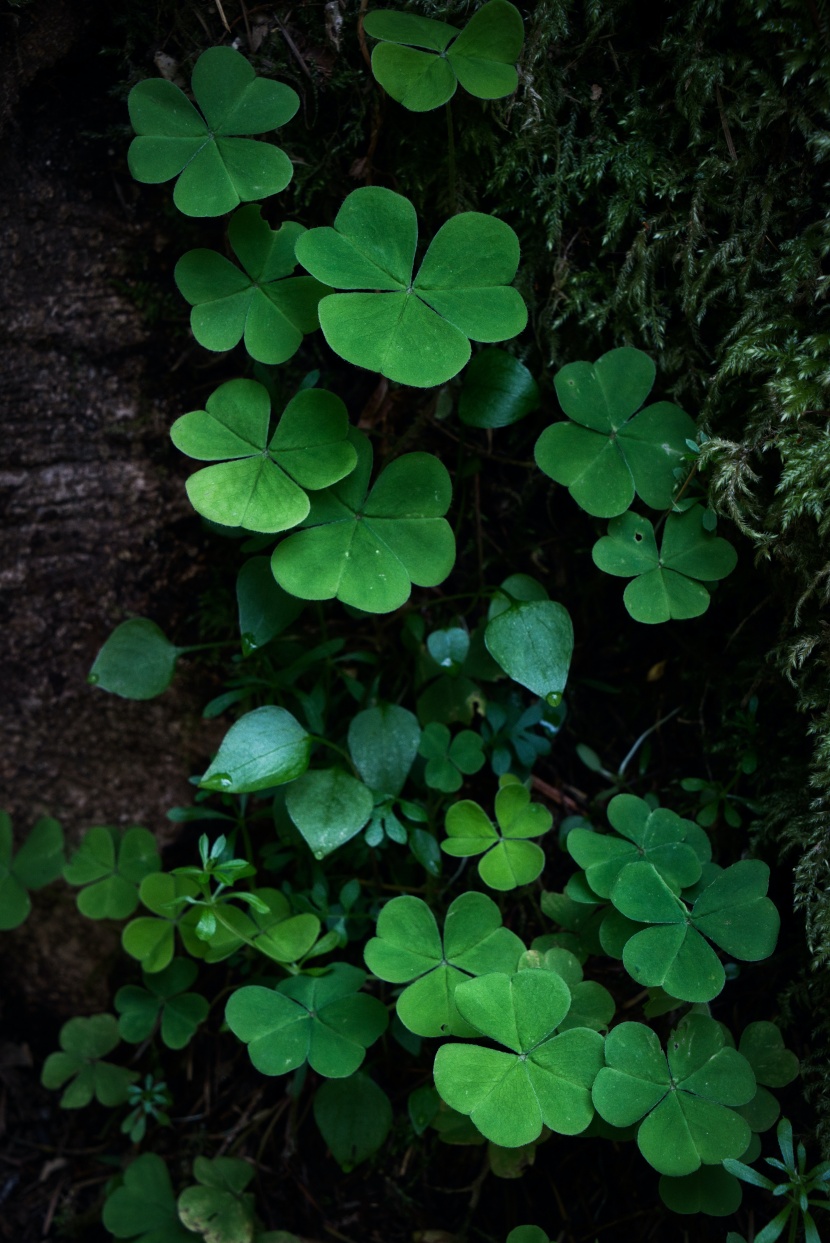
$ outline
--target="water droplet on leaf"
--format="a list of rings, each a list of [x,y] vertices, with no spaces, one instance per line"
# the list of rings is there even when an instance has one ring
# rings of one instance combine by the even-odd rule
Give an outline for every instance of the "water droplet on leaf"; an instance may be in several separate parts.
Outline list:
[[[91,672],[87,677],[87,683],[92,686],[99,684],[100,678],[98,674]]]
[[[561,691],[549,692],[545,697],[545,702],[552,708],[556,708],[561,704],[563,696]]]

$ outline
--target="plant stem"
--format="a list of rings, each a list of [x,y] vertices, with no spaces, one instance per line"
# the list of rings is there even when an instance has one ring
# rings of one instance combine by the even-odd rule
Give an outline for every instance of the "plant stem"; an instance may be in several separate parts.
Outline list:
[[[457,214],[457,187],[455,146],[451,104],[449,100],[445,105],[445,109],[447,125],[448,180],[449,209],[451,214]]]

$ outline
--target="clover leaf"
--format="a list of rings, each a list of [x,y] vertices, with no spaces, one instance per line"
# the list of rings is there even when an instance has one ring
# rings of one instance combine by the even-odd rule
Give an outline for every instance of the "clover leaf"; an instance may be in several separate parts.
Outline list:
[[[232,725],[222,741],[216,756],[199,783],[202,788],[238,793],[258,792],[294,780],[307,770],[311,746],[310,737],[292,714],[280,707],[267,705],[247,713]]]
[[[450,524],[443,518],[452,499],[452,486],[448,472],[436,457],[422,452],[404,454],[385,468],[369,489],[373,455],[370,441],[360,432],[351,432],[350,439],[358,454],[357,467],[345,480],[315,495],[302,530],[285,538],[275,549],[271,564],[276,582],[291,594],[307,600],[336,599],[370,613],[392,612],[408,599],[412,585],[437,586],[449,573],[455,560],[455,542]]]
[[[462,369],[471,355],[470,341],[495,342],[516,336],[527,324],[527,312],[522,297],[511,285],[519,263],[519,242],[513,230],[503,221],[477,212],[461,212],[445,222],[430,245],[417,274],[413,275],[418,236],[417,213],[409,200],[383,187],[363,187],[348,194],[331,227],[310,229],[296,241],[297,259],[315,278],[337,290],[362,291],[330,294],[319,303],[320,326],[330,347],[347,361],[377,372],[399,383],[426,388],[445,383]]]
[[[262,134],[288,123],[299,107],[299,98],[289,86],[259,77],[243,55],[228,47],[213,47],[201,54],[193,70],[191,86],[200,113],[177,86],[163,78],[146,80],[133,87],[128,99],[130,118],[137,136],[128,150],[128,165],[135,180],[156,185],[177,177],[173,198],[178,209],[191,217],[221,216],[242,202],[264,198],[285,189],[294,173],[289,159],[279,148],[238,135]]]
[[[295,244],[305,227],[293,222],[286,222],[277,230],[272,230],[255,204],[240,207],[227,226],[230,245],[245,272],[222,255],[206,248],[187,252],[176,265],[173,278],[185,299],[192,305],[190,325],[197,342],[211,351],[230,351],[242,338],[249,356],[260,362],[273,365],[283,363],[297,351],[304,335],[320,327],[316,306],[329,289],[310,276],[291,276],[296,266]]]
[[[376,792],[396,797],[403,787],[419,748],[421,729],[414,714],[401,706],[393,704],[381,704],[358,713],[352,720],[348,730],[348,746],[354,765],[366,784]]]
[[[374,799],[368,786],[340,769],[323,769],[308,772],[293,783],[287,793],[286,806],[289,815],[317,859],[322,859],[355,836],[369,820],[374,806]]]
[[[144,977],[145,987],[126,985],[116,992],[114,1000],[115,1007],[119,1014],[118,1026],[121,1037],[131,1043],[140,1043],[151,1036],[159,1020],[162,1040],[167,1047],[180,1050],[188,1044],[209,1012],[209,1003],[203,996],[187,991],[197,976],[197,966],[193,961],[175,958],[163,971]]]
[[[455,1006],[454,994],[458,986],[470,977],[496,971],[514,971],[524,947],[517,935],[502,926],[501,914],[495,903],[483,894],[467,892],[453,901],[447,911],[442,938],[432,910],[421,899],[408,895],[394,898],[383,907],[377,921],[377,935],[368,942],[364,951],[366,964],[376,977],[392,983],[408,985],[397,998],[397,1014],[405,1027],[419,1036],[474,1035],[476,1030],[462,1019]]]
[[[468,426],[488,429],[505,427],[517,422],[540,405],[539,388],[530,371],[517,359],[504,350],[493,348],[483,350],[472,359],[464,374],[458,407],[460,421]]]
[[[0,931],[7,931],[17,927],[24,922],[31,910],[31,902],[28,891],[41,888],[59,877],[64,863],[63,857],[64,839],[62,828],[56,820],[46,817],[38,819],[20,849],[13,856],[13,842],[12,821],[6,812],[0,812]]]
[[[560,604],[547,600],[519,601],[492,614],[485,629],[485,643],[491,656],[512,679],[546,700],[550,706],[559,706],[565,686],[574,646],[573,626],[567,610]]]
[[[187,480],[187,493],[196,511],[221,525],[268,533],[284,531],[305,520],[311,503],[304,489],[325,489],[353,471],[358,456],[348,440],[349,422],[345,406],[336,395],[317,389],[301,390],[287,405],[273,433],[269,435],[270,399],[264,386],[253,380],[239,379],[224,383],[208,398],[205,410],[193,411],[176,419],[170,436],[177,448],[197,460],[221,463],[198,471]]]
[[[589,829],[577,827],[570,831],[566,840],[566,847],[573,858],[585,871],[587,881],[593,891],[601,898],[611,897],[615,883],[625,867],[629,864],[643,859],[650,863],[669,886],[677,892],[696,883],[702,875],[702,859],[686,839],[690,834],[697,845],[699,840],[694,823],[683,819],[667,808],[652,809],[646,801],[631,795],[621,794],[614,797],[608,805],[608,818],[619,836],[598,834]],[[704,833],[706,853],[711,858],[711,848]]]
[[[529,791],[515,777],[504,775],[495,799],[496,828],[479,804],[467,799],[452,805],[446,814],[445,827],[449,837],[440,846],[450,856],[462,858],[482,854],[478,867],[481,878],[490,888],[505,891],[530,883],[540,875],[545,863],[545,856],[539,845],[526,839],[540,836],[549,831],[553,821],[550,812],[539,804],[531,804]]]
[[[590,954],[603,952],[598,937],[600,924],[607,908],[601,905],[577,902],[565,893],[547,891],[542,894],[540,903],[543,913],[559,925],[562,931],[536,939],[544,941],[543,949],[560,946],[569,950],[583,963]],[[535,940],[531,948],[538,948]]]
[[[138,700],[148,700],[161,694],[169,687],[174,675],[178,658],[185,650],[171,643],[156,624],[145,618],[133,618],[122,623],[114,629],[99,651],[87,678],[89,684],[121,697]]]
[[[533,1225],[525,1225],[514,1228],[507,1237],[506,1243],[550,1243],[548,1236],[540,1227]]]
[[[410,111],[425,112],[441,106],[453,96],[459,83],[471,94],[480,99],[501,98],[514,92],[519,81],[515,65],[521,52],[524,34],[521,14],[508,0],[490,0],[474,14],[461,32],[444,22],[389,10],[376,10],[364,17],[364,28],[369,35],[382,41],[373,50],[371,63],[374,77],[388,93]]]
[[[69,1082],[59,1102],[62,1108],[78,1108],[88,1105],[94,1096],[102,1105],[110,1107],[122,1104],[127,1098],[127,1088],[139,1077],[136,1073],[114,1064],[101,1060],[121,1042],[117,1022],[113,1015],[101,1014],[88,1017],[74,1017],[63,1025],[59,1034],[59,1041],[62,1051],[49,1054],[44,1063],[41,1076],[42,1085],[54,1090]]]
[[[786,1048],[779,1028],[773,1023],[765,1021],[757,1021],[749,1024],[742,1033],[739,1044],[739,1051],[751,1065],[758,1083],[765,1086],[778,1088],[786,1086],[796,1078],[799,1072],[799,1061],[796,1055]]]
[[[112,827],[96,827],[87,831],[80,845],[63,868],[63,877],[69,884],[82,887],[77,896],[77,908],[89,919],[124,919],[131,915],[139,905],[139,885],[144,878],[159,869],[160,861],[154,836],[145,828],[131,827],[123,833]]]
[[[316,1123],[332,1155],[346,1173],[381,1149],[391,1129],[393,1118],[392,1105],[386,1093],[362,1071],[344,1079],[331,1079],[321,1085],[315,1095],[313,1109]]]
[[[571,991],[571,1006],[566,1017],[559,1025],[558,1030],[563,1031],[578,1027],[587,1027],[599,1031],[606,1030],[615,1013],[615,1002],[608,990],[596,981],[584,981],[582,966],[577,956],[564,947],[556,946],[544,950],[532,948],[520,957],[519,970],[541,969],[556,972],[565,982]]]
[[[718,1217],[730,1216],[739,1209],[742,1199],[742,1191],[739,1181],[721,1166],[703,1165],[691,1174],[675,1178],[665,1175],[660,1178],[659,1193],[665,1205],[675,1213],[688,1214],[702,1212]]]
[[[600,1070],[593,1088],[593,1101],[600,1116],[616,1127],[627,1127],[643,1119],[636,1135],[641,1154],[658,1172],[676,1177],[694,1172],[702,1164],[717,1164],[727,1157],[741,1156],[749,1143],[751,1133],[746,1121],[731,1107],[745,1105],[755,1094],[755,1079],[748,1061],[728,1045],[720,1025],[704,1014],[688,1014],[670,1036],[666,1056],[655,1033],[640,1023],[624,1022],[612,1030],[605,1042],[606,1067]]]
[[[388,1018],[386,1009],[380,1001],[359,991],[366,981],[366,973],[350,965],[336,962],[324,976],[296,976],[282,982],[274,990],[253,984],[236,990],[228,1001],[225,1014],[227,1023],[236,1036],[246,1044],[253,1065],[264,1075],[280,1075],[296,1069],[307,1061],[313,1070],[328,1078],[344,1078],[354,1073],[364,1060],[366,1051],[386,1029]]]
[[[460,789],[463,781],[463,775],[471,775],[479,771],[485,763],[481,736],[473,730],[462,730],[454,738],[446,725],[433,721],[425,726],[419,745],[419,754],[427,760],[424,776],[427,786],[445,793],[453,793]]]
[[[570,421],[553,424],[540,435],[534,455],[541,470],[556,482],[565,485],[579,505],[593,516],[610,518],[621,514],[630,507],[636,493],[651,508],[668,509],[677,483],[674,472],[688,451],[686,441],[695,436],[695,423],[680,407],[662,401],[636,413],[653,387],[655,366],[647,354],[627,346],[607,352],[593,366],[585,361],[568,364],[553,378],[559,402]]]
[[[219,1157],[209,1160],[203,1157],[196,1157],[193,1164],[193,1174],[200,1185],[186,1188],[178,1198],[177,1207],[180,1220],[185,1227],[203,1236],[205,1243],[249,1243],[253,1240],[256,1222],[253,1195],[244,1191],[255,1174],[254,1166],[235,1158]]]
[[[176,929],[188,913],[181,899],[194,897],[200,892],[195,883],[188,878],[156,872],[144,877],[139,888],[139,897],[142,904],[152,914],[135,918],[126,925],[122,934],[122,945],[125,951],[140,962],[145,973],[155,973],[163,970],[173,959]]]
[[[154,1153],[144,1153],[130,1164],[123,1175],[123,1183],[108,1195],[103,1207],[102,1218],[105,1228],[117,1239],[133,1239],[137,1243],[194,1243],[195,1236],[181,1225],[169,1173],[163,1159]]]
[[[626,587],[623,598],[627,610],[635,620],[649,624],[699,616],[708,608],[710,597],[704,582],[720,580],[732,572],[737,561],[735,549],[726,540],[713,534],[706,526],[706,511],[698,504],[683,513],[671,513],[667,517],[659,554],[653,526],[649,520],[629,512],[610,521],[607,534],[594,545],[592,556],[597,567],[611,575],[634,578]]]
[[[700,893],[690,910],[650,863],[643,860],[626,866],[614,884],[612,900],[616,909],[628,919],[648,926],[630,936],[623,950],[623,964],[634,980],[647,987],[661,986],[674,997],[691,1002],[711,1001],[723,988],[725,977],[723,966],[709,942],[713,942],[732,957],[747,961],[758,961],[770,955],[775,947],[780,921],[776,907],[768,897],[769,867],[759,860],[743,860],[731,865]]]
[[[473,1044],[444,1044],[438,1051],[433,1069],[437,1091],[451,1107],[469,1116],[477,1128],[494,1143],[511,1148],[530,1143],[541,1134],[543,1125],[560,1134],[578,1134],[588,1126],[594,1113],[591,1097],[592,1084],[603,1063],[603,1038],[595,1031],[582,1027],[555,1034],[571,1007],[571,992],[559,974],[547,971],[525,971],[511,975],[495,972],[458,985],[455,1003],[466,1022],[486,1037],[510,1049],[510,1053]]]

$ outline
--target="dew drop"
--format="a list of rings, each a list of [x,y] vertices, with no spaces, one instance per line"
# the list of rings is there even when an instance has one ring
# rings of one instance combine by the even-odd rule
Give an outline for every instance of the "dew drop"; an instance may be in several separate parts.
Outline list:
[[[314,852],[314,857],[318,860],[322,860],[324,857],[324,852],[319,850]]]
[[[561,691],[549,692],[545,697],[545,702],[552,708],[556,708],[561,704],[563,696]]]
[[[241,644],[243,655],[247,656],[254,652],[257,649],[258,645],[253,634],[249,632],[247,632],[241,635]]]
[[[86,681],[90,685],[94,686],[99,684],[100,680],[100,676],[95,673],[90,673],[87,677]]]

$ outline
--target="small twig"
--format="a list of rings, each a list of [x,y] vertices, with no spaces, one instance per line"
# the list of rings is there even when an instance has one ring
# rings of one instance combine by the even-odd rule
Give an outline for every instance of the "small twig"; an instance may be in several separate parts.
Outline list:
[[[228,34],[232,33],[230,25],[229,25],[223,8],[221,0],[215,0],[216,9],[221,19],[223,25]]]
[[[723,105],[723,102],[719,86],[716,85],[715,90],[716,100],[729,154],[733,162],[737,162],[737,152],[731,134]]]

